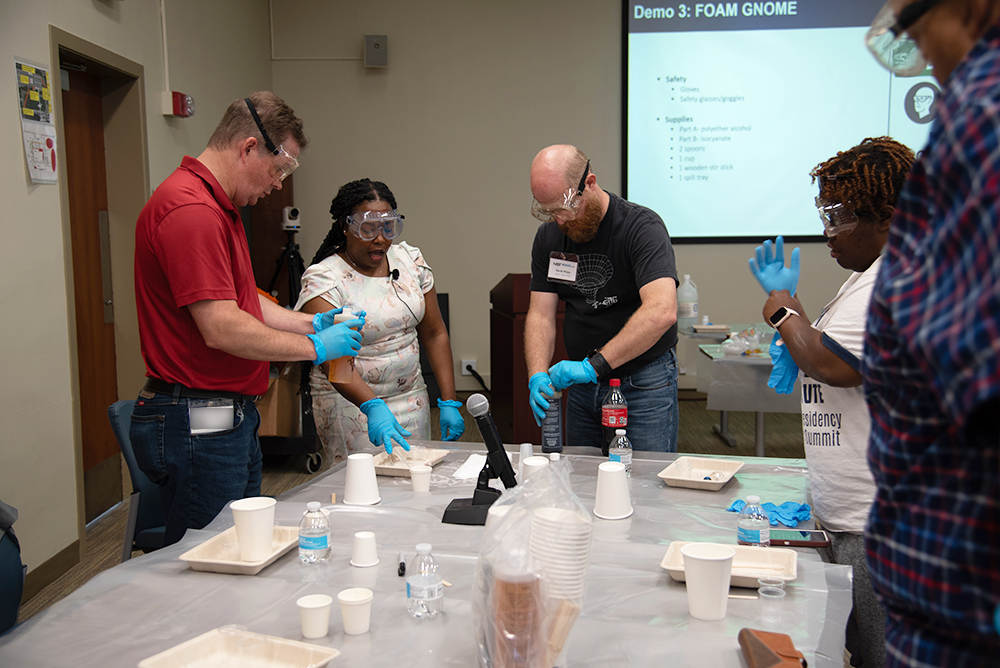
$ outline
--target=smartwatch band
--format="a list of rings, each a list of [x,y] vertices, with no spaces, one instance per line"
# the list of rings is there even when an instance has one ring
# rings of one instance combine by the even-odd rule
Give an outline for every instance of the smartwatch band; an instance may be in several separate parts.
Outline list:
[[[608,376],[612,373],[613,369],[600,352],[593,351],[587,358],[596,373],[599,380]]]

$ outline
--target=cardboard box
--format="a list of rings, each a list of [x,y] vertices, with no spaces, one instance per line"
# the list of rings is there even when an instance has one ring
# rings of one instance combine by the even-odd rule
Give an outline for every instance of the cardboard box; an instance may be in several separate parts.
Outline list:
[[[299,436],[301,418],[299,388],[300,367],[299,363],[289,363],[279,372],[272,368],[267,392],[255,403],[261,415],[260,436]]]

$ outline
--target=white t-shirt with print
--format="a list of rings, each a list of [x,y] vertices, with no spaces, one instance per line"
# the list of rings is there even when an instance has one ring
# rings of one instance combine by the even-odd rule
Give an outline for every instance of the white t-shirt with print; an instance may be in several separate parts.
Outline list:
[[[815,515],[828,530],[863,533],[869,510],[875,495],[875,484],[867,463],[866,454],[870,430],[870,415],[864,398],[863,387],[837,388],[819,382],[801,373],[801,406],[804,441]],[[870,299],[881,261],[881,256],[864,272],[852,274],[813,325],[859,361],[862,357],[866,322]]]

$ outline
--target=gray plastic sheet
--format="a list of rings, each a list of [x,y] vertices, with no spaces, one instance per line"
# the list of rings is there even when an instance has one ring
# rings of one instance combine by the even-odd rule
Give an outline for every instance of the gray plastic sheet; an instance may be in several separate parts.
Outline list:
[[[0,638],[0,666],[129,666],[221,625],[241,623],[257,633],[302,640],[296,598],[313,593],[335,594],[345,588],[364,586],[375,591],[370,633],[346,637],[336,600],[331,613],[330,635],[310,642],[339,649],[343,654],[330,665],[401,668],[475,666],[477,662],[472,623],[472,586],[483,528],[441,524],[442,511],[453,498],[471,496],[475,481],[456,481],[450,476],[472,451],[429,441],[424,446],[454,449],[433,471],[430,493],[413,494],[408,478],[378,477],[382,503],[373,507],[330,506],[333,537],[330,563],[314,566],[302,565],[294,548],[255,577],[192,571],[178,556],[233,524],[227,508],[203,531],[189,531],[179,544],[131,560],[102,573],[65,599]],[[730,599],[725,620],[705,622],[688,617],[685,584],[673,581],[659,565],[671,540],[698,540],[735,544],[735,514],[725,510],[733,501],[752,493],[769,502],[810,501],[804,460],[747,458],[743,470],[719,492],[670,488],[655,476],[677,456],[636,452],[630,487],[635,514],[618,522],[595,519],[587,588],[581,613],[567,641],[564,667],[659,666],[665,658],[674,666],[744,666],[736,636],[742,627],[762,628],[757,600]],[[782,632],[788,633],[813,667],[843,666],[844,630],[851,605],[851,568],[824,563],[815,549],[798,549],[798,578],[788,584]],[[397,575],[399,552],[410,562],[417,542],[430,542],[447,581],[444,612],[434,620],[414,620],[407,615],[404,579]],[[279,525],[296,525],[309,500],[329,505],[331,492],[343,496],[345,471],[339,466],[314,481],[280,496],[275,518]],[[589,510],[593,508],[599,456],[571,456],[573,490]],[[363,570],[349,565],[355,531],[375,531],[381,563]],[[732,593],[753,594],[752,590],[734,589]]]
[[[779,394],[767,386],[772,368],[770,356],[760,356],[726,355],[719,345],[706,344],[699,346],[697,374],[698,391],[708,394],[706,408],[712,410],[776,413],[799,413],[801,409],[800,400],[801,395],[800,380],[796,379],[794,391],[789,394]]]

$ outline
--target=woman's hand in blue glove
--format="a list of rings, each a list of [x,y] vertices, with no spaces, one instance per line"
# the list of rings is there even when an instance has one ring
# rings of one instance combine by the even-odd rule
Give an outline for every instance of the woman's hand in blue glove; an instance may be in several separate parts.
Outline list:
[[[411,448],[403,437],[412,435],[399,424],[390,410],[382,399],[376,397],[361,404],[359,408],[367,416],[369,440],[375,445],[384,447],[387,453],[391,454],[394,440],[408,452]]]
[[[465,422],[459,410],[462,404],[458,401],[454,400],[445,400],[438,398],[437,403],[440,410],[439,417],[439,422],[441,437],[441,441],[456,441],[464,433],[465,427]]]
[[[551,380],[548,374],[544,372],[540,372],[533,375],[529,380],[529,404],[538,425],[540,426],[550,405],[550,403],[547,397],[552,397],[554,393]]]
[[[780,394],[790,394],[794,391],[794,387],[799,370],[791,354],[785,345],[781,343],[780,334],[776,332],[769,349],[773,367],[768,382],[768,386]]]
[[[790,294],[795,295],[800,273],[800,248],[793,248],[789,269],[784,266],[784,244],[782,236],[778,236],[773,246],[770,240],[766,240],[762,245],[756,248],[755,258],[749,260],[750,270],[767,295],[776,290],[788,290]]]

